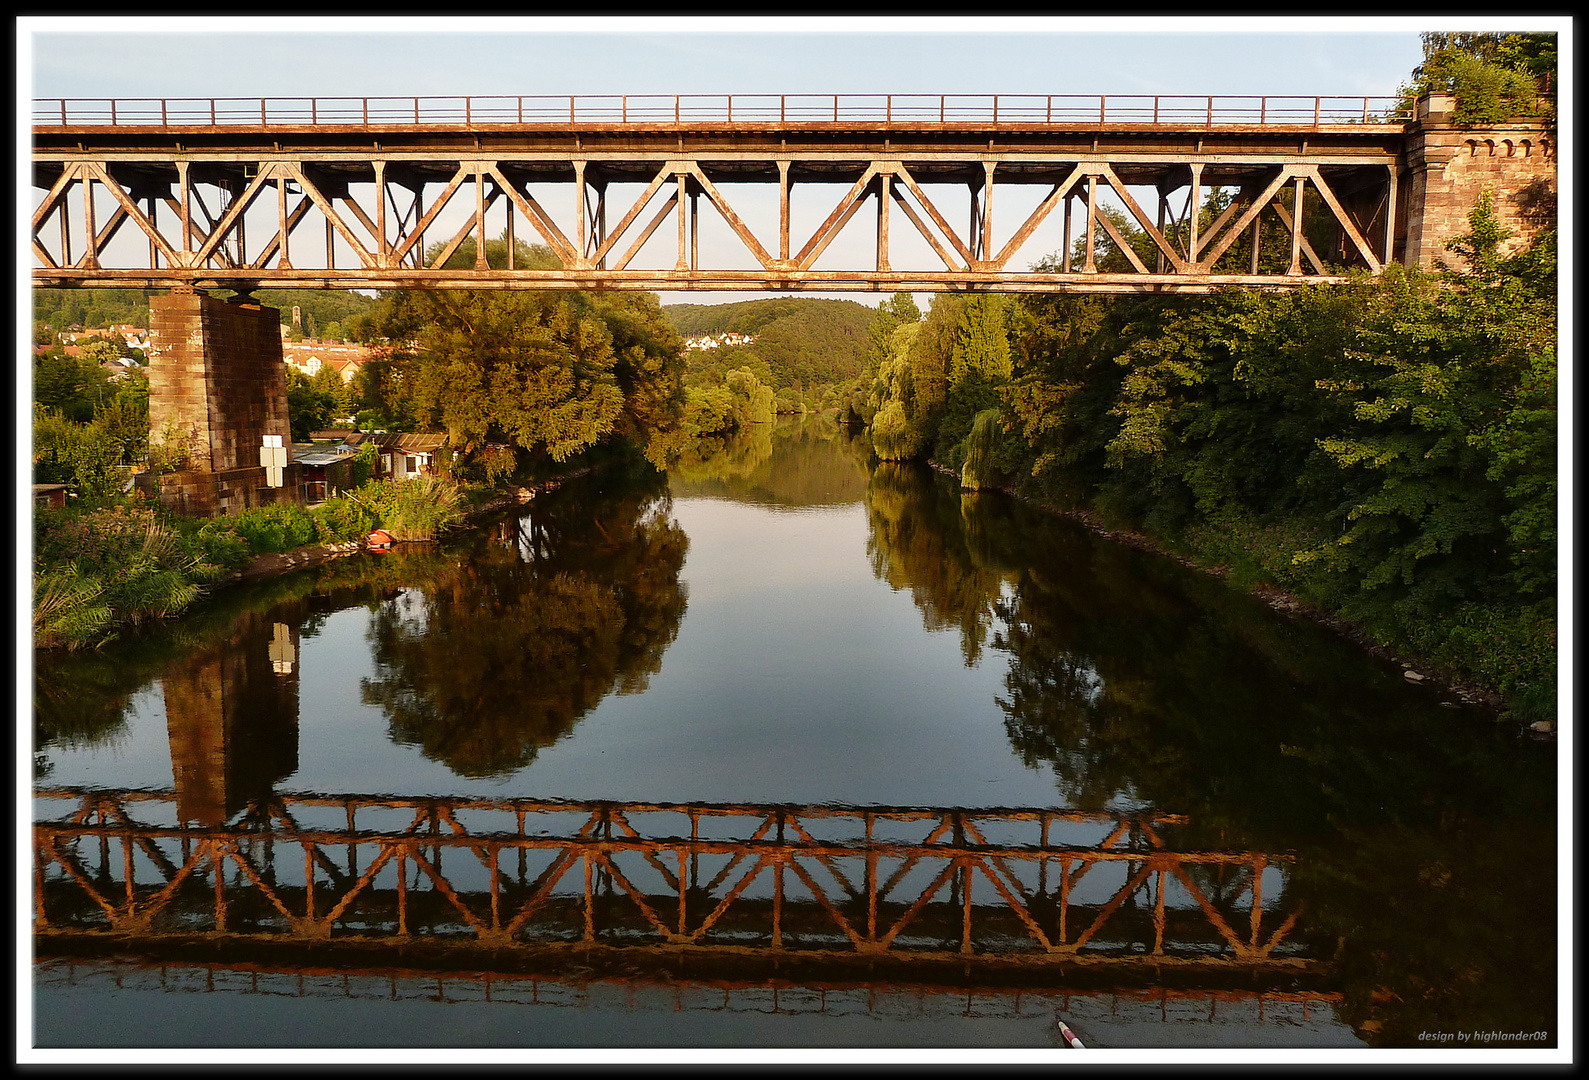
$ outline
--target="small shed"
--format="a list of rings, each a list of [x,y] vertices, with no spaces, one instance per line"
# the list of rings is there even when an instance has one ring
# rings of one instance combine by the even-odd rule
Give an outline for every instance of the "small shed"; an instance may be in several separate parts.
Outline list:
[[[338,489],[350,487],[350,471],[339,467],[351,459],[354,450],[344,444],[323,445],[297,443],[292,446],[292,461],[301,466],[302,490],[305,504],[321,503]]]
[[[36,483],[32,485],[33,491],[33,500],[35,504],[45,505],[55,508],[64,508],[66,501],[67,485],[56,483]]]

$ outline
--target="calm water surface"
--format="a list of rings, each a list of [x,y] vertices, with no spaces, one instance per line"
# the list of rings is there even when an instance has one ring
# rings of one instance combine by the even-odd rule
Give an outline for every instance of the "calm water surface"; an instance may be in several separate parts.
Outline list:
[[[1422,1033],[1499,1030],[1556,1042],[1555,751],[1446,701],[1314,626],[1283,618],[1220,584],[996,496],[967,496],[928,470],[872,462],[864,444],[813,418],[706,448],[665,477],[618,469],[571,484],[447,545],[356,557],[221,597],[179,624],[89,655],[39,663],[34,767],[44,919],[36,924],[35,1029],[39,1046],[1059,1046],[1058,1015],[1092,1047],[1423,1047]]]

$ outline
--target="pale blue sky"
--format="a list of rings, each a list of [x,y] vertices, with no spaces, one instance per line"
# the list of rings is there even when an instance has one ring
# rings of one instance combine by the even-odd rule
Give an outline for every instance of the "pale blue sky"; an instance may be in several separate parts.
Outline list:
[[[729,20],[581,20],[579,32],[545,32],[546,20],[441,20],[412,23],[408,33],[359,33],[366,21],[295,19],[298,30],[279,32],[284,20],[238,21],[239,31],[215,32],[234,20],[173,21],[171,31],[147,32],[148,19],[128,20],[128,29],[105,32],[98,17],[76,32],[42,31],[33,38],[34,96],[152,96],[613,93],[991,93],[1392,94],[1421,56],[1417,24],[1357,19],[1296,24],[1289,30],[1242,30],[1258,20],[1197,20],[1201,31],[1133,32],[1116,20],[1095,31],[1066,31],[1080,20],[818,20],[819,28],[756,32]],[[905,23],[938,28],[917,34],[896,32]],[[1160,27],[1163,19],[1143,19],[1136,26]]]

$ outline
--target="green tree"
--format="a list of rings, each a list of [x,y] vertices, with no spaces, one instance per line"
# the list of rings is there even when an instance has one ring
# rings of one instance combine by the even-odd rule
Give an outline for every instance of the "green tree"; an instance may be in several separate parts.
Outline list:
[[[293,442],[308,442],[310,432],[326,427],[331,411],[335,405],[335,399],[331,395],[316,388],[313,381],[289,365],[286,370],[287,397],[291,438]]]
[[[91,353],[81,353],[74,358],[59,350],[52,350],[35,357],[33,368],[33,401],[49,409],[57,410],[68,420],[85,423],[91,420],[95,409],[114,397],[108,375]]]
[[[1556,70],[1556,34],[1546,33],[1468,33],[1423,33],[1423,62],[1412,72],[1412,83],[1403,89],[1403,98],[1409,102],[1431,92],[1450,93],[1457,101],[1452,118],[1457,124],[1494,124],[1515,115],[1529,115],[1539,110],[1538,92],[1549,92]]]

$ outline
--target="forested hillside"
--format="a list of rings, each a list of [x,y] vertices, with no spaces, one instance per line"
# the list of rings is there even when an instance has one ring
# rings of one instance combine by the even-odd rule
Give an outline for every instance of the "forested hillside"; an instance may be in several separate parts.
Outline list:
[[[820,385],[853,380],[865,369],[869,346],[868,333],[876,310],[856,302],[844,300],[791,298],[759,300],[716,305],[682,304],[663,306],[662,311],[684,337],[734,332],[757,337],[753,346],[735,352],[746,353],[745,362],[763,361],[775,390],[792,389],[807,390]]]

